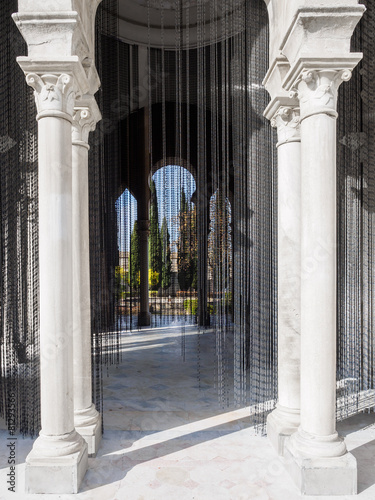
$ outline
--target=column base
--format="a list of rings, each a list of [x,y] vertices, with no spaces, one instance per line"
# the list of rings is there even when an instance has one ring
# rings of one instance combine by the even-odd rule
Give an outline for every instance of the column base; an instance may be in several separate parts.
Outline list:
[[[293,446],[293,440],[290,438],[286,440],[284,449],[285,467],[299,489],[302,495],[353,495],[357,494],[357,463],[355,457],[351,454],[347,452],[340,456],[332,457],[311,457],[307,456]]]
[[[151,322],[151,316],[149,312],[140,312],[138,315],[138,326],[150,326]]]
[[[88,457],[95,457],[99,448],[102,436],[102,427],[100,414],[96,409],[94,403],[89,407],[82,410],[75,410],[74,417],[75,429],[84,439],[88,446]]]
[[[277,404],[276,409],[269,414],[267,418],[267,436],[271,444],[278,454],[278,455],[284,456],[284,447],[286,439],[296,432],[300,423],[300,411],[296,409],[290,409]]]
[[[41,457],[32,450],[26,459],[25,480],[25,492],[29,494],[73,494],[77,493],[88,467],[88,457],[87,444],[84,442],[81,450],[70,455],[55,457]]]
[[[80,434],[87,444],[88,448],[88,456],[91,458],[96,456],[99,449],[102,437],[102,430],[101,419],[95,424],[82,427],[76,427],[77,432]]]

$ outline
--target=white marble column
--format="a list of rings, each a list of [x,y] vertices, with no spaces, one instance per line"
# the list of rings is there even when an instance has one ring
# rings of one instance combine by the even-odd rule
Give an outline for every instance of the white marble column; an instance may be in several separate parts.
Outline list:
[[[34,88],[38,114],[39,198],[40,343],[41,395],[41,432],[26,460],[26,493],[76,493],[87,468],[88,461],[87,444],[74,428],[73,389],[73,344],[72,337],[73,325],[72,276],[72,151],[71,142],[73,109],[76,96],[75,89],[75,77],[71,74],[27,73],[26,82]]]
[[[148,277],[149,269],[148,246],[150,220],[138,220],[139,250],[140,248],[140,311],[138,317],[138,326],[149,326],[151,322],[149,307],[149,290]]]
[[[99,78],[95,66],[95,13],[100,0],[93,0],[89,2],[69,2],[58,0],[46,4],[45,0],[18,0],[19,11],[12,16],[27,45],[29,55],[17,57],[17,61],[26,75],[27,82],[34,90],[37,108],[38,131],[39,181],[39,274],[40,296],[40,367],[41,389],[41,432],[26,460],[26,493],[49,493],[66,494],[76,493],[87,469],[88,459],[88,448],[86,442],[75,429],[74,416],[73,348],[73,303],[72,144],[72,125],[75,102],[81,96],[87,94],[94,95],[99,86]]]
[[[92,401],[91,330],[90,285],[89,223],[88,149],[88,140],[89,132],[95,129],[96,124],[101,117],[97,104],[93,96],[85,96],[76,103],[73,116],[72,141],[72,197],[73,265],[73,360],[74,386],[74,418],[75,428],[87,443],[89,456],[95,456],[101,440],[101,418]]]
[[[271,121],[272,126],[277,128],[278,138],[277,148],[278,152],[278,401],[276,409],[267,417],[267,435],[278,454],[283,455],[285,439],[298,429],[300,421],[300,274],[301,255],[300,244],[301,174],[301,148],[299,107],[291,106],[279,106]]]
[[[346,449],[345,442],[337,435],[335,414],[336,406],[336,272],[337,267],[336,246],[336,109],[338,87],[342,82],[350,79],[352,69],[359,60],[354,54],[350,60],[332,61],[319,67],[316,60],[312,68],[297,64],[291,71],[286,80],[286,87],[292,87],[292,92],[299,99],[301,116],[301,328],[301,423],[298,431],[294,433],[286,444],[285,456],[291,473],[304,494],[355,494],[357,489],[356,460]]]

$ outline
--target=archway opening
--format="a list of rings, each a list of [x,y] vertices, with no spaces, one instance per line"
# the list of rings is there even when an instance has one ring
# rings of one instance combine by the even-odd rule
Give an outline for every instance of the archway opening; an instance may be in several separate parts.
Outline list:
[[[118,260],[118,265],[115,270],[115,286],[117,317],[118,326],[123,330],[128,330],[135,326],[136,322],[135,316],[138,312],[139,306],[139,285],[140,279],[138,266],[139,256],[139,250],[137,234],[137,200],[126,187],[116,202],[117,226]]]
[[[169,324],[192,324],[196,322],[197,280],[197,222],[195,205],[192,201],[193,194],[196,190],[196,183],[194,178],[187,168],[179,165],[166,165],[156,170],[150,182],[151,197],[150,204],[149,266],[150,310],[153,326],[159,326]]]
[[[127,188],[116,202],[119,259],[116,269],[116,294],[118,323],[122,330],[130,329],[137,326],[137,318],[140,311],[140,291],[142,286],[148,288],[149,309],[151,320],[151,327],[179,324],[195,324],[198,309],[197,272],[197,212],[193,197],[196,190],[196,181],[188,169],[179,165],[166,165],[157,169],[150,180],[149,224],[148,231],[148,278],[147,283],[142,282],[141,273],[141,265],[142,255],[140,243],[137,201]]]

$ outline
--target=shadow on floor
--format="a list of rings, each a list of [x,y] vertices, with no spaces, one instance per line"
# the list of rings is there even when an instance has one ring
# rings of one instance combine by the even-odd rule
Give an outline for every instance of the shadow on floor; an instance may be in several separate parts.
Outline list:
[[[153,460],[165,457],[208,441],[213,440],[237,431],[241,428],[253,428],[255,423],[253,417],[248,418],[245,426],[243,417],[232,421],[233,429],[228,429],[228,422],[202,430],[176,436],[169,439],[162,439],[153,433],[138,431],[109,431],[104,434],[101,448],[96,458],[90,460],[90,467],[86,475],[80,491],[83,492],[116,482],[124,479],[128,472],[138,465]],[[165,434],[177,434],[178,430],[171,429]],[[143,440],[137,448],[131,449],[136,442]],[[189,460],[188,452],[182,460]]]
[[[358,494],[366,490],[375,484],[374,464],[375,448],[375,440],[371,441],[351,450],[351,452],[357,460],[358,482]]]

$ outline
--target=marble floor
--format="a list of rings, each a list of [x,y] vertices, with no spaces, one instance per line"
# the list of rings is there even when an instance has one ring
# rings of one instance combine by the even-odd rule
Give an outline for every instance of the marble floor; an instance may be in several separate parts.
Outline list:
[[[122,364],[110,367],[108,377],[104,376],[105,395],[104,404],[104,423],[105,431],[98,456],[89,460],[89,468],[78,495],[24,495],[24,460],[32,445],[32,439],[17,438],[17,493],[7,492],[7,430],[0,430],[0,499],[22,499],[131,500],[293,500],[302,498],[266,439],[255,433],[248,408],[236,408],[232,403],[225,407],[218,402],[217,394],[213,386],[215,357],[213,335],[210,331],[200,334],[192,327],[172,327],[123,333]],[[333,497],[338,499],[351,498],[370,500],[375,499],[375,414],[361,414],[338,424],[340,433],[346,436],[348,447],[357,459],[359,493],[357,497]],[[181,357],[184,344],[185,360]],[[332,497],[318,497],[324,500]]]

